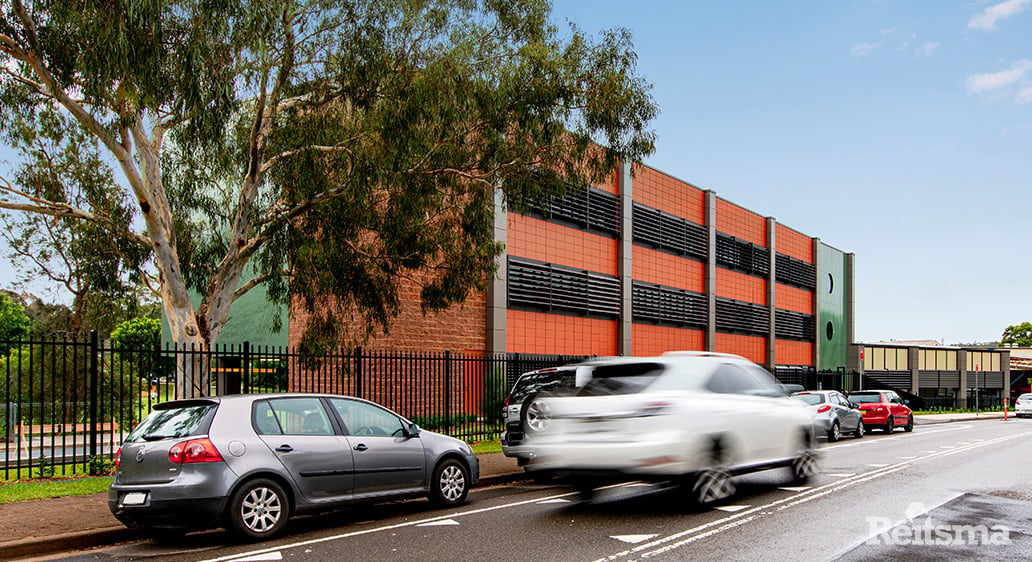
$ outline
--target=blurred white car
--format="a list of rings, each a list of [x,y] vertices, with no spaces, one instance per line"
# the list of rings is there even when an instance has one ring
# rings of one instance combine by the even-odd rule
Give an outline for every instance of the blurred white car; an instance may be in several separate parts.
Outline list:
[[[1015,402],[1014,413],[1015,417],[1032,416],[1032,393],[1024,393],[1019,396]]]
[[[553,419],[549,430],[537,435],[527,470],[544,471],[570,479],[586,498],[591,496],[595,487],[615,481],[638,480],[673,481],[682,485],[694,503],[710,506],[735,494],[734,475],[779,467],[790,467],[794,482],[804,482],[819,471],[811,416],[804,403],[788,397],[767,370],[739,356],[702,352],[677,352],[650,358],[618,358],[594,365],[591,378],[575,396],[551,398],[547,401]]]

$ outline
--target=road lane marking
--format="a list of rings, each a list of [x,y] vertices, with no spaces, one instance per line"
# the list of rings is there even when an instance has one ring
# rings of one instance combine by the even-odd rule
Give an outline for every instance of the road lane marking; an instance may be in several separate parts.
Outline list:
[[[883,468],[891,465],[884,463],[874,463],[872,464],[867,464],[868,467],[877,468]]]
[[[747,505],[730,505],[728,506],[719,506],[714,509],[731,513],[737,512],[751,507]]]
[[[779,489],[794,492],[800,492],[808,490],[812,488],[813,487],[807,486],[801,486],[799,487],[779,487]]]
[[[442,520],[425,523],[423,523],[416,526],[418,527],[447,526],[457,526],[461,524],[453,519],[445,519],[447,520]]]
[[[548,504],[567,503],[571,503],[571,500],[563,498],[557,498],[555,499],[551,499],[538,502],[536,503],[541,504]]]
[[[282,553],[278,551],[250,557],[241,558],[236,560],[239,562],[259,562],[278,561],[283,559]]]
[[[846,488],[904,470],[911,464],[938,457],[947,456],[976,449],[984,445],[990,445],[1032,435],[1032,431],[997,438],[962,448],[944,451],[936,451],[924,457],[904,461],[832,483],[827,484],[781,499],[727,516],[723,518],[703,524],[604,558],[597,559],[596,562],[616,560],[630,556],[649,558],[736,527],[769,514],[796,506],[839,491]],[[671,541],[679,541],[672,544],[665,544]]]
[[[915,456],[902,456],[898,458],[905,460],[908,460],[913,459],[918,457]]]
[[[656,534],[639,534],[637,535],[616,535],[609,537],[623,542],[634,544],[637,544],[646,540],[649,540],[659,535]]]
[[[856,473],[830,473],[824,475],[826,476],[840,478],[844,478],[851,477],[856,475]]]

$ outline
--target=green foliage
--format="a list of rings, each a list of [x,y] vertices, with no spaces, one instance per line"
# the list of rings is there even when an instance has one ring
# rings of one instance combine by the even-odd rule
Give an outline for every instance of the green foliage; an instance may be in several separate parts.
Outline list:
[[[1032,322],[1027,321],[1020,324],[1006,327],[1002,335],[1000,343],[1005,345],[1009,344],[1021,347],[1032,347]]]
[[[251,385],[252,390],[256,389],[260,389],[264,391],[284,391],[287,389],[288,375],[288,364],[286,360],[275,360],[257,359],[251,361],[250,369]]]
[[[161,322],[156,318],[149,318],[137,317],[125,321],[119,324],[111,334],[110,340],[114,347],[129,349],[153,349],[160,343],[161,329]]]
[[[113,478],[107,477],[96,478],[59,479],[50,481],[34,482],[18,482],[0,483],[0,504],[21,501],[44,499],[59,497],[96,494],[106,492],[110,486]]]
[[[505,370],[504,366],[498,365],[493,368],[486,374],[483,389],[481,401],[482,419],[491,424],[500,424],[503,420],[502,410],[509,389],[507,384]]]
[[[114,470],[114,461],[105,455],[94,455],[89,458],[89,475],[94,476],[111,475]]]
[[[41,454],[37,461],[35,469],[35,478],[52,478],[55,473],[55,468],[51,459]]]
[[[450,428],[456,428],[468,423],[476,421],[476,416],[471,414],[459,414],[447,416],[441,414],[425,417],[414,417],[411,421],[422,428],[434,431],[443,430]]]
[[[636,72],[636,58],[628,32],[614,29],[592,38],[575,27],[561,33],[550,21],[548,1],[442,0],[431,2],[369,0],[335,3],[322,0],[109,2],[56,0],[27,5],[28,25],[9,8],[0,13],[0,63],[19,77],[0,78],[0,131],[48,149],[58,181],[44,182],[46,168],[30,177],[39,213],[90,223],[67,238],[98,251],[95,280],[131,280],[152,256],[176,342],[215,343],[233,302],[244,268],[250,266],[274,303],[297,306],[311,318],[301,341],[312,350],[388,328],[399,311],[401,279],[417,281],[425,311],[444,309],[484,286],[502,249],[491,237],[496,190],[513,210],[611,177],[619,160],[638,160],[654,150],[649,121],[658,113],[647,84]],[[201,290],[204,301],[195,311],[187,301],[186,286]],[[122,178],[115,181],[102,162],[117,162]],[[92,152],[95,145],[107,150],[111,159]],[[29,156],[31,170],[47,161]]]
[[[6,356],[10,348],[10,346],[2,340],[12,340],[27,336],[31,322],[25,311],[24,306],[14,300],[5,292],[0,291],[0,356]]]

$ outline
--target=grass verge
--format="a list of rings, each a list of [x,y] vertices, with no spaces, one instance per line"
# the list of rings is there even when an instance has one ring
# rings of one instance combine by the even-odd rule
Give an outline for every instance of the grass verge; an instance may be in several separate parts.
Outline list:
[[[112,477],[87,477],[87,478],[22,481],[16,481],[0,483],[0,504],[22,501],[102,493],[107,491],[113,479]]]

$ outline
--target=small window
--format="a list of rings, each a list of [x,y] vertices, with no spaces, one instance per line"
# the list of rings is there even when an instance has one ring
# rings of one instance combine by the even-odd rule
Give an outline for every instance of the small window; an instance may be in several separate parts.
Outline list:
[[[399,437],[405,435],[404,425],[399,417],[390,411],[368,403],[355,400],[339,399],[331,399],[330,402],[341,418],[349,435],[362,436],[382,436]]]
[[[253,410],[253,425],[257,433],[264,435],[280,435],[283,433],[275,414],[267,401],[259,401],[254,403]]]
[[[317,398],[283,398],[270,400],[267,402],[283,434],[288,435],[333,435],[334,432],[327,415],[323,408],[321,401]]]

